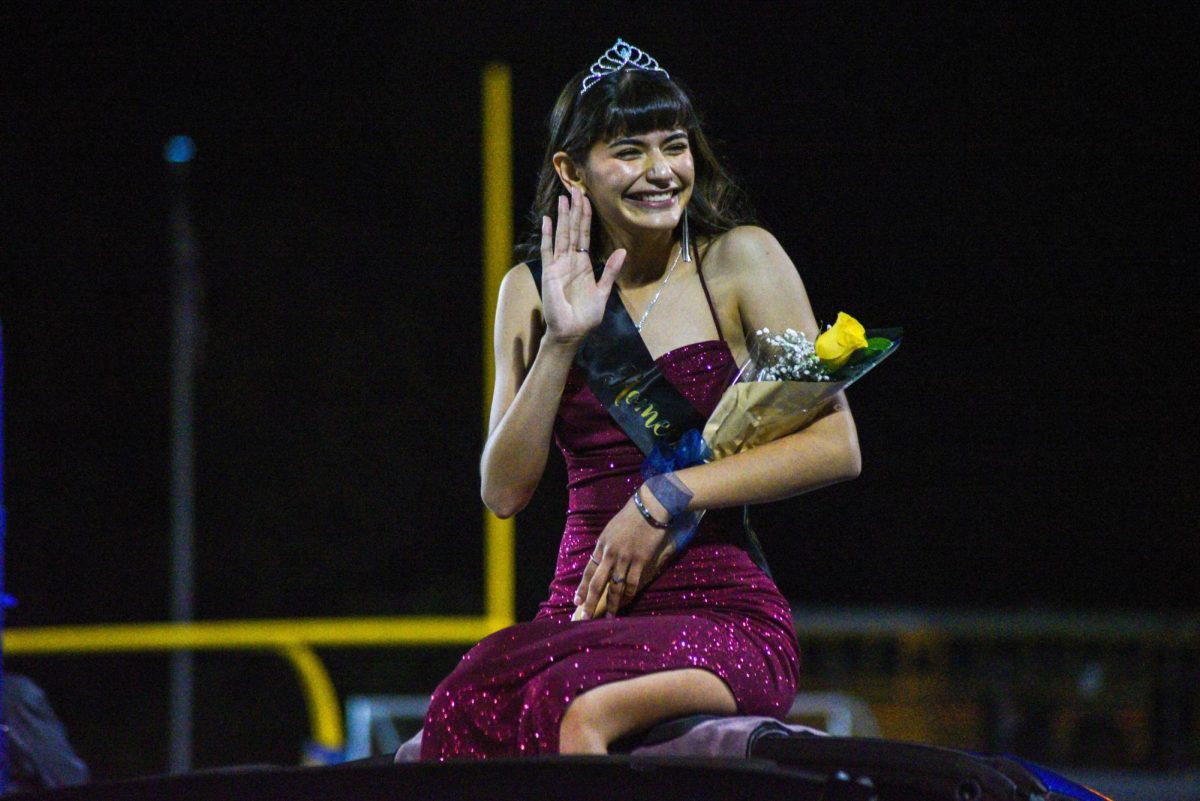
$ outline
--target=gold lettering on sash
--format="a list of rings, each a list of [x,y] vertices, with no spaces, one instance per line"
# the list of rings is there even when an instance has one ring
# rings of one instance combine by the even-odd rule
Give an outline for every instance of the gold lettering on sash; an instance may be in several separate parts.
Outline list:
[[[660,413],[653,402],[643,396],[641,392],[632,388],[635,384],[631,383],[622,388],[614,399],[614,404],[623,404],[641,418],[643,426],[658,436],[663,436],[671,427],[670,422],[664,419],[660,419]]]

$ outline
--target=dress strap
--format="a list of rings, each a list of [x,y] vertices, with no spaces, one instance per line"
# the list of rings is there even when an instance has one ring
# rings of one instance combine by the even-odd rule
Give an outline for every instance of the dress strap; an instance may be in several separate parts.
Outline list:
[[[708,288],[703,275],[700,251],[698,246],[693,249],[696,255],[697,273],[703,290],[718,334],[718,339],[724,340],[724,337],[716,310]]]

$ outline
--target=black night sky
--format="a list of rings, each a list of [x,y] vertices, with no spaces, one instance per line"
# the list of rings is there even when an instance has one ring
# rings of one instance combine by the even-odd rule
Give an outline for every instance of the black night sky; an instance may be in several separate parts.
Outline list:
[[[1096,6],[750,3],[709,13],[701,3],[381,4],[345,8],[153,3],[136,12],[47,2],[0,10],[4,134],[0,144],[0,308],[4,337],[8,589],[21,603],[6,616],[10,627],[167,619],[170,253],[165,139],[183,132],[198,142],[189,185],[202,260],[204,341],[198,377],[197,614],[200,619],[465,613],[481,609],[479,73],[490,60],[512,64],[517,232],[522,237],[548,113],[560,86],[620,35],[650,52],[693,90],[721,152],[801,271],[819,318],[830,322],[842,308],[870,325],[904,325],[903,348],[849,393],[863,447],[861,479],[760,510],[756,522],[783,592],[797,605],[1199,612],[1196,477],[1191,347],[1197,224],[1196,19],[1185,3],[1135,4],[1101,14]],[[163,658],[10,659],[45,686],[102,776],[161,769],[165,723]],[[304,709],[270,657],[201,657],[197,764],[294,760]],[[326,657],[340,692],[427,692],[458,657],[449,651],[331,652]],[[549,580],[566,500],[561,463],[552,461],[540,495],[519,519],[519,616],[531,616]],[[227,729],[252,727],[256,749],[247,751]]]

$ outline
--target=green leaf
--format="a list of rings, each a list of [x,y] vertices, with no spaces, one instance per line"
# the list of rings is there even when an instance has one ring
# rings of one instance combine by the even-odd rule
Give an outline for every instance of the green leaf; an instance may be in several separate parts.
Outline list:
[[[867,340],[867,349],[873,351],[880,351],[885,350],[892,345],[891,340],[881,337],[872,337]]]

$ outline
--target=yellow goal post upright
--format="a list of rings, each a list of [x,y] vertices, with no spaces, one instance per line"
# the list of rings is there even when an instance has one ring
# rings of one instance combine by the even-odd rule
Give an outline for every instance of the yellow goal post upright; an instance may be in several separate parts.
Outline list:
[[[487,435],[489,410],[494,383],[495,363],[493,333],[497,301],[501,280],[512,262],[513,246],[512,132],[511,72],[508,64],[492,63],[485,67],[482,82],[483,283],[482,362],[483,409],[482,420],[484,439]],[[485,614],[497,630],[515,621],[515,525],[513,519],[500,519],[484,508],[484,542]]]

